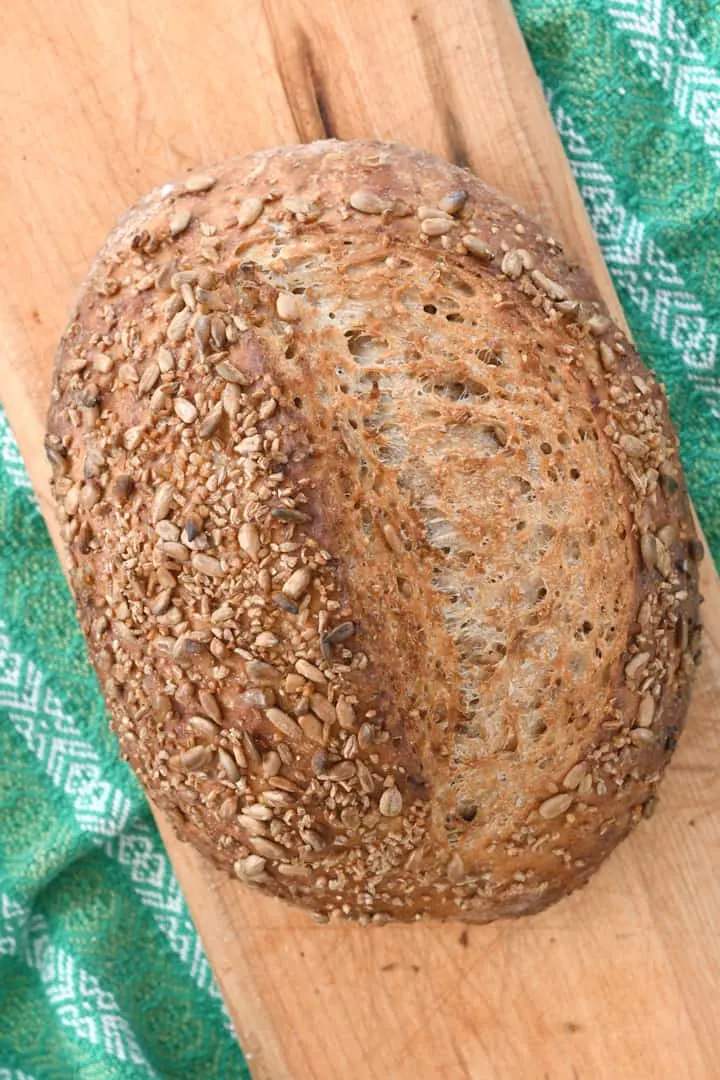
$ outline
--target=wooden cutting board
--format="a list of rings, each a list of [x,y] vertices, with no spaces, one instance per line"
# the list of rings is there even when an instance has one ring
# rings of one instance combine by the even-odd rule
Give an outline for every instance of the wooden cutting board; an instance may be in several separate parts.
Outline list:
[[[178,171],[247,149],[332,135],[391,137],[447,155],[511,194],[539,215],[590,266],[616,315],[618,305],[507,0],[155,0],[123,3],[65,0],[43,5],[4,0],[0,72],[0,391],[55,538],[42,443],[53,351],[85,267],[117,214],[146,189]],[[617,851],[586,890],[534,919],[485,927],[324,927],[221,876],[160,826],[257,1080],[566,1080],[718,1080],[720,1064],[720,586],[707,558],[704,567],[706,658],[695,691],[691,720],[662,789],[659,811]]]

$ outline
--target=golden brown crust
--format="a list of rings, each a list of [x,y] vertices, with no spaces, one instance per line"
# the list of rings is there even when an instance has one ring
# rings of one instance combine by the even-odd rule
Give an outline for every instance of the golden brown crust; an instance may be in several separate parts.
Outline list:
[[[92,269],[58,353],[47,444],[80,614],[121,746],[152,797],[172,815],[180,832],[244,880],[328,916],[374,920],[456,916],[480,921],[537,910],[583,883],[645,810],[683,724],[691,669],[698,654],[696,540],[663,393],[597,299],[592,283],[532,221],[468,173],[423,153],[391,144],[328,142],[243,156],[154,191],[120,221]]]

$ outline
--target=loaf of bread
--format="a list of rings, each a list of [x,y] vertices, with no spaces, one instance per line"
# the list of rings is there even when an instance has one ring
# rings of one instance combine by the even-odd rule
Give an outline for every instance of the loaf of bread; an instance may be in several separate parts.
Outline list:
[[[691,674],[699,656],[697,565],[700,555],[664,394],[605,310],[590,279],[534,221],[468,173],[427,154],[392,144],[330,141],[239,157],[154,190],[120,220],[92,268],[59,349],[46,444],[79,612],[123,754],[181,834],[246,883],[313,910],[320,919],[350,917],[367,923],[435,916],[481,921],[537,911],[585,882],[628,830],[654,807],[656,787],[682,728]]]

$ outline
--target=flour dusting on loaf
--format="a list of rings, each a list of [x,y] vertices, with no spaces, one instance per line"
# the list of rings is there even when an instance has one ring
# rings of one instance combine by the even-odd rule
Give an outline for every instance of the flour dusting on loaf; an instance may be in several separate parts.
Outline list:
[[[47,445],[80,615],[123,754],[180,833],[244,882],[310,908],[322,919],[352,917],[366,923],[431,916],[482,921],[537,911],[583,883],[654,801],[654,791],[684,722],[690,677],[699,655],[697,563],[700,556],[664,395],[599,301],[593,284],[542,228],[467,172],[424,153],[392,144],[332,141],[242,156],[155,190],[120,221],[93,266],[58,354]]]

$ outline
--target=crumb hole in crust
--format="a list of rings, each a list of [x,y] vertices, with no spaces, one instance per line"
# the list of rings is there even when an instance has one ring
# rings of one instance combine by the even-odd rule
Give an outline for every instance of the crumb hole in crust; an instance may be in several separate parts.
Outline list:
[[[387,343],[374,338],[370,335],[361,331],[346,331],[347,345],[349,353],[360,363],[364,362],[369,363],[378,358],[378,354]]]
[[[432,392],[454,401],[466,400],[474,397],[486,399],[489,395],[489,391],[486,385],[475,379],[470,378],[463,380],[440,380],[432,384]]]

